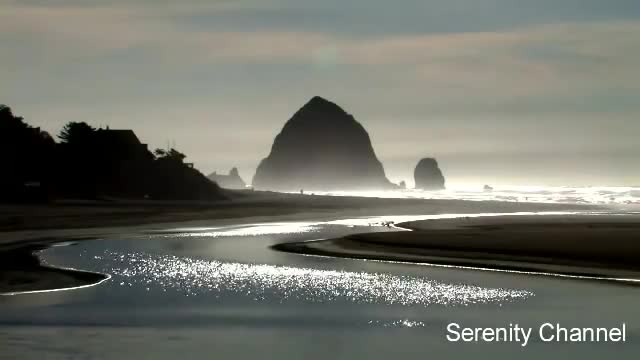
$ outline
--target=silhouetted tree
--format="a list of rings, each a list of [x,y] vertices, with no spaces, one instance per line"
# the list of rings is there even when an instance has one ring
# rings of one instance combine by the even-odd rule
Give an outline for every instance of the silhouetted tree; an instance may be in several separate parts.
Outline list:
[[[157,158],[162,158],[167,156],[168,151],[160,148],[159,148],[154,151],[154,156]]]
[[[156,158],[156,160],[167,161],[174,161],[179,163],[183,163],[185,158],[186,158],[186,155],[178,151],[173,148],[166,150],[158,148],[154,152],[154,154]]]
[[[189,164],[184,163],[186,155],[174,149],[163,150],[158,148],[153,155],[131,130],[97,129],[84,122],[68,122],[57,136],[62,141],[58,145],[49,134],[24,122],[22,117],[15,116],[8,106],[0,105],[0,201],[26,201],[30,199],[43,200],[52,194],[65,198],[85,198],[115,197],[190,200],[212,200],[225,198],[222,190]]]
[[[154,151],[155,158],[154,163],[154,181],[152,185],[152,189],[151,196],[156,199],[187,200],[210,200],[225,199],[226,197],[220,187],[190,165],[185,163],[186,155],[175,149],[172,148],[168,150],[158,149]]]
[[[5,131],[10,131],[23,130],[28,128],[28,125],[23,122],[23,118],[15,116],[12,111],[11,108],[5,105],[0,105],[0,129],[3,130],[3,134],[5,134]]]
[[[84,122],[69,122],[63,127],[58,136],[61,142],[58,148],[58,155],[59,175],[57,179],[56,187],[64,197],[81,198],[93,198],[98,196],[98,170],[100,166],[100,160],[96,154],[97,146],[95,139],[96,129]]]
[[[96,129],[84,122],[68,122],[63,128],[58,136],[62,143],[71,144],[84,144],[89,143],[96,130]]]
[[[2,171],[0,178],[0,200],[10,201],[43,200],[44,188],[48,186],[51,175],[55,142],[49,134],[25,123],[23,118],[14,115],[11,109],[5,105],[0,105],[0,164]]]

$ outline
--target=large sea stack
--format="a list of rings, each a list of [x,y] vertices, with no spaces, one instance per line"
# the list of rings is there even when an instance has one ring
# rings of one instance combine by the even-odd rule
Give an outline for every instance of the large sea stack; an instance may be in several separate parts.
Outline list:
[[[445,179],[435,158],[424,158],[419,161],[414,173],[415,183],[415,189],[432,190],[440,190],[445,189]]]
[[[387,189],[393,187],[386,177],[382,164],[376,157],[368,134],[359,122],[337,105],[320,97],[314,97],[298,111],[293,116],[276,137],[269,156],[260,162],[253,180],[253,186],[257,189],[282,191],[317,190],[372,190]]]

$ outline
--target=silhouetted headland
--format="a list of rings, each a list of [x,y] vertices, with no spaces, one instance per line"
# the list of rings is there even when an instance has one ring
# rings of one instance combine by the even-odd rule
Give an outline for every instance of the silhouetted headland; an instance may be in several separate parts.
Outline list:
[[[29,202],[47,202],[56,199],[94,199],[117,198],[157,200],[219,200],[228,198],[222,189],[185,161],[186,156],[175,149],[159,149],[152,153],[139,139],[132,130],[97,129],[84,122],[71,122],[65,125],[58,136],[59,144],[47,133],[26,123],[22,117],[15,116],[9,107],[0,104],[0,133],[4,139],[0,143],[0,151],[3,167],[0,179],[0,202],[24,203]]]
[[[386,189],[395,187],[386,177],[382,164],[376,156],[367,132],[359,122],[337,105],[320,97],[314,97],[292,116],[275,139],[269,156],[260,162],[253,180],[253,186],[257,189],[284,191],[315,190],[349,190]]]

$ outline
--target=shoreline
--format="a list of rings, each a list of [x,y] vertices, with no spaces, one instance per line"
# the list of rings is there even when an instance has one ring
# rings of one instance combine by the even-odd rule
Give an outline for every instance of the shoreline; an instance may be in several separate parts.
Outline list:
[[[61,201],[48,204],[0,204],[0,233],[30,230],[74,229],[167,223],[215,219],[234,219],[247,217],[296,215],[302,212],[337,213],[348,211],[352,213],[387,215],[390,211],[394,214],[419,213],[416,209],[425,206],[432,208],[437,207],[442,210],[456,208],[468,208],[476,211],[489,208],[501,212],[528,210],[538,211],[610,209],[605,206],[577,204],[553,204],[488,201],[386,198],[344,196],[300,195],[294,194],[268,193],[241,197],[234,200],[227,200],[212,202],[204,202],[115,201]]]
[[[401,223],[394,226],[400,230],[396,232],[375,232],[351,235],[341,238],[272,245],[275,250],[300,254],[408,263],[478,270],[512,272],[537,275],[620,282],[636,284],[640,283],[640,267],[635,259],[640,255],[640,250],[634,249],[633,244],[640,240],[640,215],[569,215],[565,216],[514,216],[465,218],[442,220],[429,220]]]
[[[402,199],[309,195],[251,192],[242,192],[242,196],[232,201],[208,202],[105,201],[67,201],[44,205],[20,205],[0,204],[0,252],[23,246],[27,243],[48,244],[60,239],[76,239],[86,237],[100,237],[121,232],[139,232],[181,226],[204,226],[233,225],[262,222],[335,220],[346,218],[398,215],[422,215],[456,213],[511,213],[525,211],[543,212],[548,211],[608,211],[612,208],[596,205],[523,203],[509,202],[417,199]]]
[[[42,264],[37,253],[49,247],[43,246],[26,246],[13,250],[0,252],[0,296],[9,296],[23,294],[67,290],[93,286],[109,279],[110,275],[75,269],[66,268]]]
[[[499,202],[486,202],[455,200],[394,199],[263,193],[259,193],[230,202],[202,203],[98,202],[70,202],[53,205],[24,205],[18,206],[0,205],[0,215],[14,214],[22,219],[18,225],[8,226],[0,224],[0,258],[12,257],[25,267],[21,268],[0,265],[0,294],[22,291],[42,290],[85,285],[105,280],[97,277],[87,278],[73,270],[40,265],[36,252],[60,242],[79,241],[131,234],[143,234],[151,231],[176,227],[218,226],[290,221],[325,221],[349,218],[397,215],[426,215],[430,214],[495,212],[504,213],[523,211],[603,211],[604,207],[567,204],[542,204]]]

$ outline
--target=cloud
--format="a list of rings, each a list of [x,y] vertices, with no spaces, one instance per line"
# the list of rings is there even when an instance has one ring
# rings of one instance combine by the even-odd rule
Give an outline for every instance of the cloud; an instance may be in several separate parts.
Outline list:
[[[0,79],[0,98],[39,126],[55,132],[68,120],[135,128],[147,142],[161,146],[171,137],[205,168],[240,166],[249,175],[283,122],[311,95],[324,95],[336,100],[367,125],[381,157],[406,160],[386,164],[391,168],[410,170],[422,143],[430,154],[455,157],[480,151],[539,154],[540,150],[564,152],[609,148],[637,154],[638,117],[640,113],[640,85],[637,81],[637,65],[640,61],[640,20],[608,20],[520,25],[486,31],[462,31],[453,23],[454,32],[349,32],[311,27],[279,14],[284,26],[265,26],[260,20],[263,13],[277,14],[281,1],[210,2],[190,0],[151,6],[146,0],[89,1],[53,1],[13,1],[0,7]],[[228,26],[240,16],[244,20],[237,26]],[[248,145],[235,141],[246,137]]]
[[[640,59],[640,49],[635,40],[640,37],[640,21],[554,24],[492,32],[447,33],[418,35],[412,34],[385,36],[356,36],[304,31],[273,31],[266,29],[251,31],[210,31],[205,28],[194,28],[175,20],[173,8],[153,7],[153,11],[137,2],[115,2],[108,6],[8,6],[0,9],[0,31],[7,37],[13,36],[40,48],[51,62],[63,63],[71,59],[109,55],[129,50],[143,51],[155,62],[180,63],[186,65],[233,64],[303,64],[327,67],[344,65],[370,67],[377,73],[397,66],[403,69],[402,81],[414,79],[454,90],[464,87],[469,91],[504,86],[515,94],[529,94],[533,91],[544,92],[549,86],[559,90],[567,85],[571,87],[589,85],[638,87],[637,82],[630,77]],[[236,10],[257,3],[227,1],[209,4],[207,8],[222,11]],[[181,6],[182,10],[196,11],[189,6]]]
[[[97,68],[89,77],[99,76],[98,64],[108,63],[110,71],[118,71],[118,64],[127,71],[138,68],[137,73],[155,73],[224,68],[264,69],[270,66],[285,82],[297,66],[324,74],[324,81],[313,74],[315,83],[340,80],[349,92],[361,86],[363,95],[400,105],[404,102],[416,103],[416,93],[425,96],[420,100],[431,112],[472,111],[520,111],[524,109],[561,111],[563,103],[574,112],[581,107],[579,98],[592,99],[598,94],[629,92],[636,94],[640,87],[634,76],[640,59],[640,48],[636,41],[640,36],[640,21],[618,21],[547,24],[487,32],[371,35],[316,32],[301,29],[292,32],[261,29],[239,31],[214,30],[204,26],[194,26],[175,13],[193,13],[206,7],[209,11],[229,12],[230,16],[246,9],[277,7],[277,2],[234,1],[214,2],[191,2],[180,7],[151,7],[143,0],[130,2],[116,1],[104,6],[101,2],[79,5],[73,2],[60,6],[17,3],[0,9],[0,39],[7,39],[6,52],[0,56],[0,74],[8,81],[20,82],[20,72],[27,72],[25,62],[39,61],[36,66],[42,70],[72,68],[77,72]],[[624,102],[623,111],[633,106],[632,102]],[[564,103],[557,98],[573,98]]]
[[[145,46],[156,50],[165,47],[177,49],[185,41],[193,46],[202,45],[202,35],[181,26],[178,20],[186,15],[194,15],[206,10],[210,14],[223,14],[268,6],[273,2],[266,0],[262,2],[247,0],[222,0],[205,2],[188,0],[180,3],[170,1],[154,2],[152,6],[145,0],[123,1],[99,2],[97,1],[63,1],[53,5],[49,2],[39,1],[14,1],[0,8],[0,30],[6,36],[12,35],[27,41],[32,41],[43,47],[54,57],[68,58],[82,54],[93,54]]]

